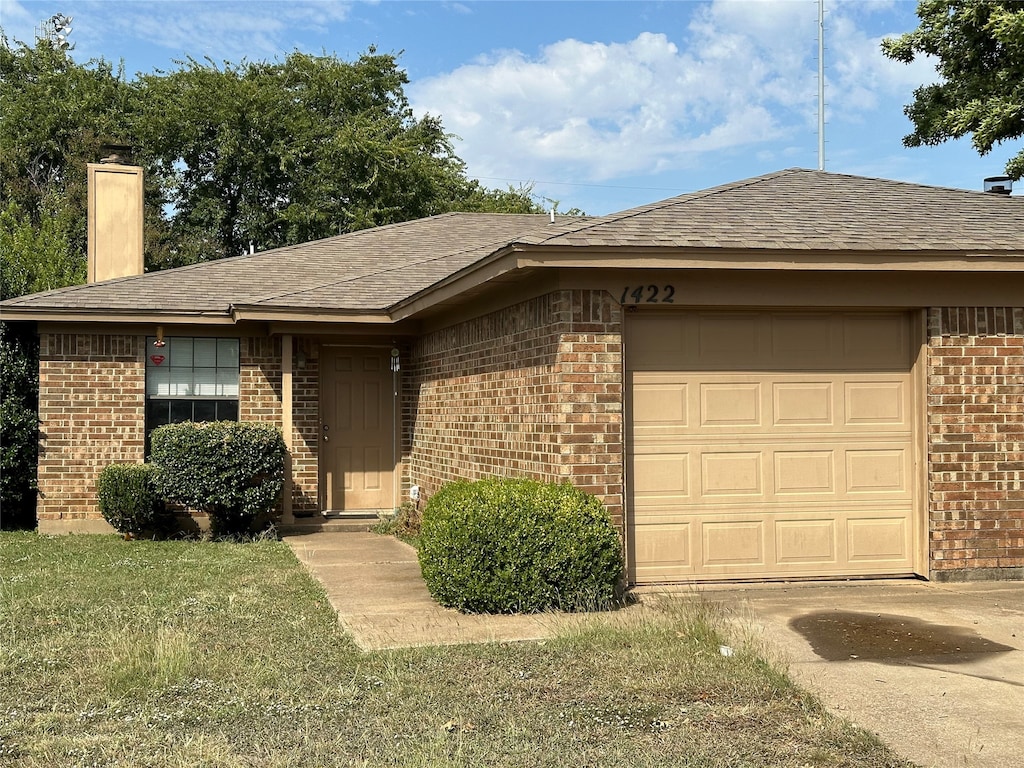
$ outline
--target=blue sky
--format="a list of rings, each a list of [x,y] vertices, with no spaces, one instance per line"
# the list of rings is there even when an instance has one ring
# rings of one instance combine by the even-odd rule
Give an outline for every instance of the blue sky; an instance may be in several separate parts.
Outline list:
[[[531,183],[537,196],[598,215],[788,167],[818,167],[817,108],[817,0],[615,1],[493,0],[489,2],[289,0],[123,1],[117,0],[0,0],[0,25],[9,39],[32,40],[34,27],[57,12],[73,16],[74,57],[83,62],[95,57],[124,63],[127,75],[175,67],[174,61],[189,57],[228,61],[281,59],[293,49],[353,59],[370,46],[397,54],[411,81],[406,91],[416,112],[439,114],[470,174],[492,188]],[[880,39],[916,28],[915,3],[908,0],[826,0],[826,170],[978,190],[984,177],[1001,174],[1014,146],[1000,146],[981,159],[966,139],[932,148],[905,149],[900,142],[911,126],[902,111],[916,86],[936,79],[931,61],[898,64],[880,54]]]

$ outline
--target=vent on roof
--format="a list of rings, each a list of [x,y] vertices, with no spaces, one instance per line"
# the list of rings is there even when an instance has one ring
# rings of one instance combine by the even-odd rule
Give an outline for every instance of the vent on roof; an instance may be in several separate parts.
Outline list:
[[[1012,179],[1007,176],[996,176],[984,178],[984,191],[989,193],[1005,195],[1010,195],[1012,191]]]

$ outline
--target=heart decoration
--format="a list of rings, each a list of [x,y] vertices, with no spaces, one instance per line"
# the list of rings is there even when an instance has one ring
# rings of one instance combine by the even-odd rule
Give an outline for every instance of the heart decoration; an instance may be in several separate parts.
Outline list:
[[[152,354],[150,358],[154,365],[159,366],[163,363],[166,359],[164,355],[156,354]]]

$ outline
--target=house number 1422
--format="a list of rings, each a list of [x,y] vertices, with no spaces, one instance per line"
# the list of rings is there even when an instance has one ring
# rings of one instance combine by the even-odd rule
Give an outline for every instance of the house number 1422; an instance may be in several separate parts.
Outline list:
[[[658,286],[654,285],[632,287],[628,286],[624,287],[619,304],[662,303],[674,303],[675,289],[673,285]]]

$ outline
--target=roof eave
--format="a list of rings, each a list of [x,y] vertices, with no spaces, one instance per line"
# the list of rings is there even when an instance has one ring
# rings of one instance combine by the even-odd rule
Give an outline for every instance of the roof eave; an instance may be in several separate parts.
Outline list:
[[[1024,272],[1024,251],[993,251],[919,250],[915,251],[855,249],[830,250],[783,248],[741,248],[670,246],[544,246],[524,245],[517,248],[519,267],[617,268],[712,269],[840,271],[860,270],[885,271],[953,271]]]
[[[232,325],[235,321],[226,311],[182,311],[176,310],[160,311],[156,310],[92,309],[40,307],[3,307],[2,320],[7,321],[65,322],[111,323],[109,324],[138,323],[217,325]]]
[[[255,305],[233,305],[232,310],[233,322],[257,321],[319,323],[384,324],[392,324],[396,322],[386,310],[367,310],[363,311],[350,309],[327,308],[270,307]]]

